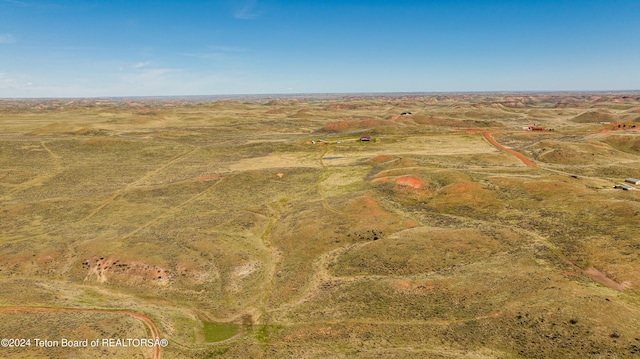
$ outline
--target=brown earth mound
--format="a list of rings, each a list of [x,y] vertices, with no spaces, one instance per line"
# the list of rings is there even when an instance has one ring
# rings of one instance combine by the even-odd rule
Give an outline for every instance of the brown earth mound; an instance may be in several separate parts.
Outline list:
[[[465,182],[454,183],[441,188],[434,196],[428,206],[445,213],[453,212],[458,214],[462,213],[482,215],[487,214],[495,214],[502,210],[503,205],[497,197],[496,193],[490,190],[482,188],[478,183],[463,181]]]
[[[630,135],[611,135],[606,137],[603,141],[612,147],[620,151],[629,153],[640,154],[640,139],[638,136]]]

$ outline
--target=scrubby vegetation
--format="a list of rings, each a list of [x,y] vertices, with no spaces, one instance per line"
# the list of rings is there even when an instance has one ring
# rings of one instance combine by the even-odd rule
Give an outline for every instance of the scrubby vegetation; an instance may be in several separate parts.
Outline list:
[[[628,177],[640,178],[640,132],[634,121],[640,111],[640,95],[550,94],[435,95],[276,99],[254,98],[213,102],[66,100],[0,100],[0,332],[14,335],[87,338],[149,336],[153,327],[121,311],[136,312],[153,322],[170,344],[157,353],[135,348],[100,351],[53,348],[0,348],[0,356],[87,357],[116,355],[122,357],[322,357],[539,358],[632,357],[640,354],[640,252],[637,230],[640,224],[640,191],[611,188]],[[64,312],[37,312],[32,308],[66,308]],[[525,131],[534,122],[545,131]],[[601,123],[623,120],[625,127]]]

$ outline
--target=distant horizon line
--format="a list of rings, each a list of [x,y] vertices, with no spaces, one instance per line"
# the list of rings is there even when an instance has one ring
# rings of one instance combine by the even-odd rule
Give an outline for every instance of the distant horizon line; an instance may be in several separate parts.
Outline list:
[[[439,91],[375,92],[312,92],[290,93],[272,93],[220,94],[198,95],[158,95],[104,96],[86,96],[32,97],[0,97],[0,101],[11,100],[115,100],[138,99],[193,99],[198,98],[202,99],[206,98],[217,99],[252,98],[256,99],[265,98],[289,98],[312,97],[325,97],[329,98],[343,96],[395,96],[418,95],[453,95],[476,94],[635,94],[640,93],[640,89],[632,90],[530,90],[508,91]]]

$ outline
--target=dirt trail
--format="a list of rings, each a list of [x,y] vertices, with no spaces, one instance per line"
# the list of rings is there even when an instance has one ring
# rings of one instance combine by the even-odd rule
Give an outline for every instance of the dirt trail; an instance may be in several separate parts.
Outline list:
[[[486,140],[490,142],[492,145],[501,150],[509,153],[515,156],[525,164],[531,167],[536,167],[536,164],[529,160],[521,154],[513,150],[509,149],[506,148],[494,140],[490,135],[496,132],[490,132],[486,131],[488,132],[483,132],[483,134]]]
[[[51,157],[52,162],[53,166],[53,170],[52,172],[39,175],[34,178],[16,185],[13,188],[0,198],[3,200],[9,198],[9,196],[17,192],[23,191],[32,187],[37,186],[61,173],[63,168],[60,162],[60,156],[56,154],[50,149],[46,145],[44,141],[40,143],[42,147]]]
[[[619,291],[623,291],[630,288],[630,284],[626,282],[619,283],[609,278],[605,274],[594,268],[590,268],[584,269],[573,262],[563,255],[556,246],[544,237],[534,232],[520,228],[491,223],[480,220],[455,215],[440,213],[439,215],[469,222],[470,221],[482,224],[508,229],[534,239],[539,243],[546,247],[555,251],[554,256],[566,264],[572,267],[576,271],[581,273],[596,282],[609,288]]]
[[[142,177],[135,181],[130,183],[122,189],[116,191],[96,208],[92,211],[86,216],[79,221],[79,223],[87,220],[91,218],[99,212],[105,207],[112,202],[119,196],[130,189],[136,186],[145,180],[154,176],[162,170],[183,159],[189,156],[198,150],[200,148],[196,148],[188,152],[175,157],[166,163],[159,167],[147,173]]]
[[[160,338],[160,331],[153,321],[148,317],[142,314],[130,311],[98,309],[84,309],[62,308],[34,307],[28,307],[8,307],[0,308],[0,313],[22,313],[29,312],[52,313],[106,313],[123,315],[127,315],[139,320],[144,323],[146,327],[150,330],[152,338]],[[154,346],[152,350],[152,359],[158,359],[161,357],[161,346]]]
[[[273,228],[279,220],[282,215],[282,210],[276,207],[276,208],[269,206],[272,211],[272,215],[269,221],[261,235],[261,243],[270,256],[270,260],[268,264],[267,281],[264,292],[260,297],[259,302],[261,314],[265,314],[266,310],[266,304],[268,299],[271,294],[274,284],[276,273],[276,269],[279,262],[280,262],[281,256],[280,252],[272,246],[271,239],[271,232]]]
[[[169,209],[163,213],[144,224],[140,226],[132,231],[118,238],[118,240],[125,239],[135,234],[157,222],[159,220],[166,217],[168,215],[176,212],[186,205],[196,200],[212,190],[220,184],[227,177],[223,177],[214,183],[203,191],[193,196],[181,203]]]
[[[343,213],[333,208],[329,205],[324,192],[321,184],[323,179],[319,178],[317,185],[323,207],[333,213],[339,215],[343,215]],[[319,161],[322,167],[322,173],[326,173],[328,170],[328,168],[324,162],[323,159],[326,155],[328,151],[328,147],[329,146],[325,145],[324,150],[320,156]]]
[[[280,312],[292,309],[316,297],[321,291],[322,284],[330,281],[335,282],[345,282],[357,280],[357,276],[347,277],[335,277],[329,273],[328,268],[329,264],[337,259],[341,255],[346,252],[357,247],[361,247],[373,242],[365,242],[361,243],[350,244],[324,253],[317,258],[312,265],[313,269],[311,271],[313,274],[311,278],[305,287],[304,292],[300,298],[294,301],[283,304],[276,308],[270,309],[269,312]]]
[[[212,190],[223,181],[227,177],[223,177],[203,191],[193,196],[181,203],[175,206],[170,208],[156,217],[138,227],[126,234],[121,236],[116,240],[122,240],[128,238],[145,229],[171,214],[176,212],[186,205],[194,201]],[[71,267],[76,257],[75,254],[79,246],[94,239],[90,239],[83,241],[74,243],[66,258],[66,264],[61,269],[61,273],[66,273]],[[44,234],[55,232],[55,230]]]

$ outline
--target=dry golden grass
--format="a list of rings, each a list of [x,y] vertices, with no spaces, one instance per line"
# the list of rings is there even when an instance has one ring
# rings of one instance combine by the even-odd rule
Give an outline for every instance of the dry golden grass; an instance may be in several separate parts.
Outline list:
[[[0,312],[0,333],[28,336],[132,336],[149,334],[138,320],[108,311],[125,310],[147,315],[169,341],[161,357],[322,357],[539,358],[632,357],[640,353],[640,250],[637,229],[640,224],[640,191],[615,190],[611,187],[629,177],[640,178],[640,132],[635,130],[640,97],[611,94],[488,94],[247,100],[207,102],[104,100],[0,101],[0,307],[77,308],[77,313]],[[112,348],[105,353],[74,349],[44,351],[0,348],[0,356],[20,357],[149,356],[151,352]],[[535,168],[487,141],[483,133],[535,163]],[[534,123],[553,131],[531,132],[521,129]],[[624,121],[624,128],[597,123],[611,119]],[[370,142],[358,141],[364,135],[373,136]]]

